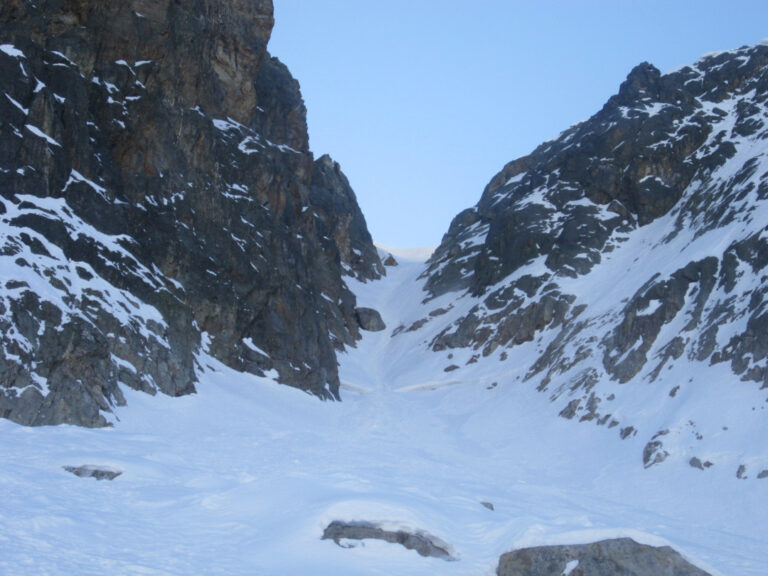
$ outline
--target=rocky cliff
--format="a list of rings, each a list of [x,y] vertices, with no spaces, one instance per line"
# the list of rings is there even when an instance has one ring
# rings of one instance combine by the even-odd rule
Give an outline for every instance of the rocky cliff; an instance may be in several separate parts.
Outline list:
[[[767,44],[706,56],[693,65],[663,75],[649,63],[638,65],[599,113],[506,166],[490,181],[477,205],[457,215],[423,275],[429,313],[409,327],[420,331],[432,350],[450,352],[469,364],[492,358],[525,367],[520,380],[532,382],[559,406],[560,415],[612,427],[624,438],[640,433],[645,440],[644,460],[647,467],[667,457],[667,445],[678,442],[699,466],[698,450],[704,450],[693,405],[709,395],[743,396],[744,425],[764,409],[768,384],[768,314],[766,310],[768,251],[768,48]],[[730,415],[718,427],[710,422],[712,436],[727,432]],[[627,408],[634,401],[647,407],[641,415]]]
[[[336,351],[360,337],[354,299],[342,279],[345,274],[368,280],[384,272],[348,183],[336,163],[325,157],[315,162],[309,148],[304,104],[297,84],[285,66],[266,52],[273,21],[271,0],[198,0],[191,2],[136,0],[109,3],[84,0],[6,1],[0,7],[0,368],[0,416],[25,424],[74,423],[93,427],[109,423],[111,408],[124,402],[119,385],[177,396],[195,391],[197,352],[203,347],[231,367],[259,374],[268,373],[323,398],[338,398]]]

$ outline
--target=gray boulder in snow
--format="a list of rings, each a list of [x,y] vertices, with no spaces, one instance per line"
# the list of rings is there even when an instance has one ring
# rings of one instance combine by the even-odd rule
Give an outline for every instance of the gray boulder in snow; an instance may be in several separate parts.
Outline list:
[[[498,576],[681,576],[709,576],[708,573],[690,564],[677,552],[669,547],[656,547],[640,544],[629,538],[618,538],[580,545],[562,545],[534,547],[517,550],[502,555],[496,572]]]
[[[358,307],[356,310],[356,316],[360,326],[363,330],[376,332],[386,329],[386,326],[381,317],[380,313],[375,309],[363,307]]]
[[[94,478],[98,480],[112,480],[123,473],[122,472],[108,467],[91,465],[82,465],[80,466],[63,466],[64,470],[73,474],[79,477],[88,478]]]
[[[353,540],[376,539],[398,544],[418,552],[421,556],[441,558],[447,560],[454,560],[448,549],[448,545],[435,537],[421,531],[387,530],[376,524],[369,522],[352,522],[332,521],[324,531],[322,539],[330,539],[340,546],[345,546],[341,541],[346,540]]]

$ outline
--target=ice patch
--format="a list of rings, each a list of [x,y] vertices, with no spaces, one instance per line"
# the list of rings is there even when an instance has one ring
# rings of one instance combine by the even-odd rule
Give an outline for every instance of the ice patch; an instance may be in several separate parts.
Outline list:
[[[575,569],[579,564],[579,560],[572,560],[567,562],[566,566],[562,573],[562,576],[569,576]]]
[[[35,126],[27,123],[24,127],[35,135],[46,140],[50,144],[55,146],[61,148],[61,144],[60,144],[54,139]]]
[[[267,358],[270,358],[270,355],[257,346],[255,344],[251,338],[248,337],[241,340],[246,346],[246,347],[255,352]]]
[[[29,114],[29,109],[23,107],[21,104],[6,93],[5,95],[8,100],[26,116],[30,115]]]
[[[517,183],[521,182],[523,179],[527,174],[527,172],[523,172],[521,173],[516,175],[510,178],[505,182],[505,186],[508,186]]]
[[[66,191],[71,184],[75,182],[80,182],[85,184],[95,191],[98,194],[106,201],[109,202],[109,199],[106,188],[105,188],[86,178],[76,170],[72,169],[70,176],[65,185],[62,191]]]
[[[4,52],[7,55],[14,58],[25,58],[24,53],[11,44],[0,44],[0,51]]]
[[[400,248],[390,246],[374,242],[374,245],[378,248],[380,257],[385,258],[388,254],[392,254],[398,261],[419,262],[424,262],[430,258],[437,247]]]

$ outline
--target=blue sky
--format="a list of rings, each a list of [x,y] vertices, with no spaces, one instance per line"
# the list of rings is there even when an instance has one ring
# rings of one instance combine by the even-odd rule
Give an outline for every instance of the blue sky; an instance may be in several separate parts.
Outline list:
[[[437,246],[453,217],[461,210],[476,203],[485,185],[506,162],[531,152],[537,145],[598,111],[636,64],[648,60],[663,72],[693,62],[705,53],[757,43],[768,36],[768,1],[620,1],[543,0],[527,2],[495,0],[274,0],[276,21],[269,50],[287,64],[300,83],[308,111],[310,146],[317,157],[326,152],[340,163],[355,191],[375,241],[395,247]]]

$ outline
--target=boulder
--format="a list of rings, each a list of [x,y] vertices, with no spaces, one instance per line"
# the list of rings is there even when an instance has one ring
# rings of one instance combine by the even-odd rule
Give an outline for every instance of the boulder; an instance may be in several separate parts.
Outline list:
[[[502,576],[709,576],[709,574],[686,561],[679,553],[669,547],[656,547],[640,544],[629,538],[618,538],[588,544],[543,546],[521,549],[509,552],[501,556],[496,574]]]
[[[79,477],[88,478],[94,478],[97,480],[113,480],[123,472],[109,467],[92,465],[82,465],[80,466],[63,466],[64,470],[73,474]]]
[[[375,539],[387,542],[399,544],[408,549],[414,550],[422,556],[440,558],[446,560],[456,560],[451,554],[447,544],[435,537],[423,531],[395,530],[388,530],[374,523],[368,522],[352,522],[332,521],[324,531],[322,539],[331,539],[338,545],[343,546],[342,540],[356,540]]]
[[[394,267],[399,265],[399,264],[392,254],[390,253],[384,261],[383,264],[388,267]]]
[[[360,326],[363,330],[376,332],[386,329],[386,326],[381,317],[380,313],[375,309],[363,307],[358,307],[356,310],[356,316]]]

